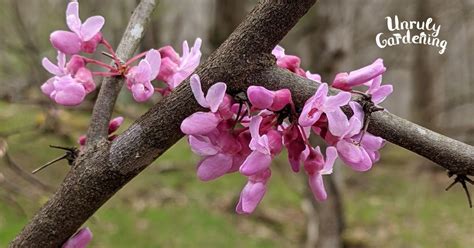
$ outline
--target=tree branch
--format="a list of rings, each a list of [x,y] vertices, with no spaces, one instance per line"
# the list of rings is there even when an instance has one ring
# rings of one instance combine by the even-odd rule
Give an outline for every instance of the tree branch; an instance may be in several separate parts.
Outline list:
[[[104,77],[93,111],[91,118],[89,129],[87,133],[87,146],[93,146],[101,139],[106,139],[108,135],[108,124],[110,120],[116,100],[123,85],[123,77]],[[119,58],[125,61],[133,55],[138,47],[145,33],[145,30],[156,5],[155,0],[141,0],[139,4],[134,11],[132,15],[122,38],[116,52]]]

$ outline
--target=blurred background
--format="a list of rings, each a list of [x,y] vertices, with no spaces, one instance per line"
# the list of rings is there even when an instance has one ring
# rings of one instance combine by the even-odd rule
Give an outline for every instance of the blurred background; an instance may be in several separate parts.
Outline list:
[[[308,193],[305,176],[292,174],[284,154],[272,164],[273,174],[266,197],[252,216],[235,215],[234,208],[246,179],[239,175],[229,175],[212,182],[199,182],[194,173],[198,158],[191,153],[185,141],[181,140],[109,201],[87,223],[95,235],[91,247],[360,247],[474,247],[474,211],[469,209],[465,194],[459,185],[446,193],[444,189],[451,181],[444,170],[432,165],[429,161],[389,143],[382,151],[382,160],[366,173],[356,173],[339,163],[334,174],[325,181],[330,199],[323,203],[316,203]],[[371,63],[378,57],[383,58],[387,69],[383,82],[393,84],[395,91],[383,104],[390,112],[472,145],[474,141],[474,0],[386,0],[320,0],[281,43],[288,53],[302,57],[302,67],[321,74],[325,82],[331,82],[337,72],[352,70]],[[38,88],[49,76],[40,64],[42,57],[56,58],[48,38],[52,31],[66,28],[64,12],[67,2],[63,0],[0,0],[0,161],[0,246],[5,247],[61,182],[69,169],[65,162],[61,162],[33,176],[28,172],[63,153],[50,149],[48,145],[74,146],[79,135],[85,133],[95,96],[91,94],[86,102],[75,108],[64,108],[53,104]],[[256,0],[207,0],[185,1],[161,0],[142,45],[140,51],[171,44],[180,53],[182,40],[194,41],[197,36],[203,38],[203,61],[228,36],[255,4]],[[375,37],[378,32],[387,32],[386,16],[395,16],[403,20],[424,20],[431,16],[441,27],[439,38],[448,42],[447,50],[441,56],[437,47],[414,45],[401,45],[382,49],[376,46]],[[103,34],[116,47],[137,1],[81,0],[81,16],[102,15],[107,19]],[[144,104],[134,103],[128,92],[123,92],[119,98],[114,116],[123,115],[126,120],[119,133],[157,101],[158,97]]]

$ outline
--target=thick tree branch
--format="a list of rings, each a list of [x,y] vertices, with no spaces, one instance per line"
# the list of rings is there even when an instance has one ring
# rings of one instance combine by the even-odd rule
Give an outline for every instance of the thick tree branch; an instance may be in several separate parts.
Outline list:
[[[110,120],[117,97],[118,96],[123,85],[123,77],[105,77],[103,80],[98,97],[95,103],[90,123],[89,129],[87,133],[87,139],[88,146],[93,145],[101,139],[106,139],[108,135],[108,124]],[[134,11],[116,51],[118,57],[124,61],[130,58],[134,54],[140,43],[145,33],[145,30],[156,5],[156,0],[141,0],[139,4]]]
[[[151,109],[111,144],[106,139],[96,138],[97,146],[90,146],[82,153],[58,190],[41,209],[10,245],[10,247],[58,247],[69,237],[100,207],[123,186],[183,136],[179,128],[181,121],[192,113],[201,109],[194,99],[188,83],[184,82],[173,93]],[[316,0],[262,0],[246,18],[246,19],[209,59],[198,70],[204,88],[217,81],[236,82],[244,79],[251,73],[273,64],[273,59],[269,53],[273,48],[308,10]],[[108,99],[105,89],[99,98],[108,107],[96,106],[104,111],[95,110],[92,120],[100,122],[89,131],[88,138],[98,135],[105,138],[106,128],[115,97]],[[116,94],[113,88],[109,94]],[[101,117],[102,112],[107,118]]]

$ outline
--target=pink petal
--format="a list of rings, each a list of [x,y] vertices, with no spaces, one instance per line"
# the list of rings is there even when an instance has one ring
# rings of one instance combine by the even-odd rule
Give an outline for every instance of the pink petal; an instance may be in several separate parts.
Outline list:
[[[207,101],[204,96],[204,92],[202,90],[200,79],[198,75],[196,74],[195,74],[191,76],[190,81],[190,85],[194,96],[197,101],[201,106],[205,108],[209,108],[209,105]]]
[[[64,31],[54,31],[50,36],[50,40],[54,48],[55,48],[63,53],[68,54],[76,54],[80,52],[81,50],[81,40],[78,35],[72,32]]]
[[[57,78],[53,77],[49,79],[41,86],[41,91],[46,95],[49,97],[51,97],[51,93],[55,90],[54,83],[54,82],[56,79]]]
[[[336,95],[327,97],[326,101],[324,105],[326,110],[340,109],[340,106],[344,106],[344,105],[348,104],[351,98],[351,94],[348,92],[341,92]]]
[[[56,65],[51,62],[48,58],[43,58],[42,63],[43,67],[49,72],[57,76],[63,76],[64,74],[63,70]]]
[[[94,16],[89,18],[82,24],[81,29],[81,37],[83,41],[87,41],[91,39],[98,33],[99,33],[103,26],[105,22],[105,21],[104,17],[100,16]]]
[[[393,86],[391,85],[384,85],[379,88],[375,90],[371,93],[372,97],[372,101],[376,104],[378,104],[384,101],[386,97],[390,95],[393,91]]]
[[[170,61],[176,63],[174,64],[179,64],[180,62],[180,58],[177,52],[170,46],[166,46],[159,49],[158,50],[160,54],[162,59],[168,58]]]
[[[66,21],[68,26],[70,30],[79,35],[82,23],[79,16],[79,3],[77,2],[70,2],[67,7],[66,14]]]
[[[318,173],[314,173],[316,174],[309,175],[309,184],[312,192],[316,200],[321,201],[323,201],[327,199],[327,193],[326,193],[323,181],[322,175]]]
[[[226,84],[221,82],[218,82],[211,86],[208,91],[206,96],[206,100],[209,105],[210,110],[215,113],[218,110],[219,106],[222,102],[226,92],[226,88],[227,88]]]
[[[111,120],[109,123],[108,133],[110,134],[114,132],[120,127],[123,122],[124,118],[120,116]]]
[[[309,71],[306,71],[305,75],[308,79],[321,83],[321,76],[318,74],[313,74]]]
[[[181,124],[181,130],[184,134],[193,135],[199,135],[206,134],[216,129],[217,125],[219,124],[220,120],[214,113],[208,112],[196,112],[190,116],[185,119]]]
[[[362,107],[359,103],[352,101],[349,104],[354,113],[353,117],[357,118],[358,119],[362,122],[364,121],[364,115],[365,115]]]
[[[67,71],[73,75],[75,75],[78,70],[86,66],[86,64],[84,60],[81,56],[77,55],[73,55],[70,60],[66,65]]]
[[[383,64],[383,60],[379,58],[379,59],[375,60],[372,64],[351,72],[349,74],[348,80],[348,84],[351,86],[359,85],[368,81],[375,78],[385,72],[386,69]]]
[[[260,129],[260,125],[262,121],[262,117],[257,115],[258,116],[253,116],[250,121],[249,128],[251,135],[252,139],[257,140],[261,139],[260,138],[259,129]]]
[[[93,235],[89,228],[88,229],[87,227],[82,229],[69,239],[67,242],[63,244],[62,248],[85,248],[92,239]]]
[[[95,52],[99,44],[102,42],[103,38],[102,34],[103,33],[99,32],[87,41],[83,41],[81,47],[81,51],[86,53],[90,53],[91,54]]]
[[[250,176],[269,168],[270,164],[272,160],[271,155],[262,153],[258,151],[253,151],[242,164],[240,168],[241,175],[242,174],[248,176]]]
[[[218,147],[211,143],[210,139],[204,136],[190,135],[188,139],[189,144],[193,152],[200,156],[209,156],[214,155],[218,153]]]
[[[283,57],[284,55],[285,57],[285,51],[284,53],[285,49],[282,46],[278,45],[277,44],[273,50],[272,49],[272,54],[278,59]]]
[[[154,92],[154,89],[150,82],[148,81],[143,84],[141,83],[136,83],[132,85],[131,89],[133,97],[137,102],[143,102],[148,100],[149,99],[150,99]]]
[[[78,69],[74,77],[75,80],[83,85],[86,91],[86,93],[89,93],[95,90],[96,86],[93,80],[93,76],[91,71],[85,67],[81,67],[83,68]]]
[[[239,202],[236,208],[236,212],[240,214],[248,214],[252,213],[263,198],[266,192],[266,188],[265,184],[259,182],[255,183],[251,182],[248,182],[243,189],[240,196]]]
[[[150,80],[152,80],[156,78],[160,70],[161,62],[161,57],[160,53],[156,50],[155,49],[151,49],[151,50],[147,52],[145,59],[149,64],[151,69],[151,75]]]
[[[227,173],[227,172],[232,166],[233,161],[231,156],[219,153],[215,155],[204,158],[198,165],[197,170],[197,174],[199,179],[203,181],[207,181],[215,179]]]
[[[351,165],[355,164],[359,162],[363,159],[363,156],[360,147],[352,143],[345,140],[342,140],[337,143],[336,147],[339,154],[341,158],[346,164]]]
[[[169,82],[172,78],[172,77],[176,72],[178,69],[178,65],[169,58],[167,57],[165,57],[161,59],[161,62],[160,71],[157,77],[158,80],[161,80],[165,82],[170,86],[173,86],[172,90],[173,88],[174,90],[174,84],[172,84]]]
[[[284,107],[292,102],[291,93],[288,89],[282,89],[274,92],[273,102],[269,109],[272,111],[279,111],[283,109]]]
[[[260,109],[265,109],[270,108],[273,102],[274,92],[270,91],[263,87],[259,86],[250,86],[247,90],[247,95],[249,100],[253,107]]]
[[[334,111],[326,114],[328,121],[328,126],[329,130],[334,136],[343,137],[349,130],[350,124],[349,126],[349,121],[347,117],[341,109],[337,110],[339,111]]]
[[[84,100],[86,93],[84,88],[81,84],[77,83],[69,83],[62,86],[61,85],[61,89],[56,88],[57,90],[54,99],[57,103],[66,106],[74,106],[79,104]],[[59,79],[59,84],[61,84],[61,80],[65,80],[63,79]]]
[[[380,137],[375,136],[369,133],[365,133],[365,134],[361,142],[362,145],[365,149],[373,151],[376,151],[382,148],[384,144],[384,139]]]
[[[334,147],[332,146],[328,146],[326,150],[326,160],[323,169],[320,173],[324,175],[331,174],[332,174],[333,170],[334,163],[338,156],[337,149]]]

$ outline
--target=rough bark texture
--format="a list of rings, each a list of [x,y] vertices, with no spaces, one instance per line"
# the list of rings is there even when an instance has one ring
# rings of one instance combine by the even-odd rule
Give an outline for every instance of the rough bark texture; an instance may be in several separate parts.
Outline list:
[[[99,138],[82,153],[58,190],[9,246],[13,247],[59,247],[70,236],[99,208],[116,192],[182,137],[179,127],[183,119],[201,109],[193,97],[188,83],[184,82],[169,96],[153,107],[112,143]],[[316,0],[264,0],[259,3],[243,22],[197,71],[202,80],[203,88],[207,89],[214,82],[223,81],[228,83],[229,93],[244,91],[251,83],[264,85],[271,89],[290,88],[299,107],[313,94],[317,86],[314,82],[304,79],[282,70],[274,68],[274,58],[269,54],[273,48],[308,10]],[[370,127],[371,132],[425,156],[456,172],[464,172],[468,174],[474,174],[473,148],[422,128],[386,112],[373,114],[373,123]],[[99,112],[95,111],[92,121],[100,121],[100,125],[95,128],[91,127],[89,134],[96,133],[102,137],[112,109],[115,95],[98,103],[107,105],[103,113],[108,118],[98,119]],[[102,97],[108,98],[103,91]],[[96,109],[104,107],[98,105]]]

